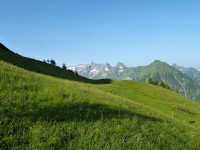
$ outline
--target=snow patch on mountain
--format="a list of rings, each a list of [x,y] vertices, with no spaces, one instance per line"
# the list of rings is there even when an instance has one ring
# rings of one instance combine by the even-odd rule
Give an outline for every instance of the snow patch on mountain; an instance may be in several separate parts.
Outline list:
[[[107,68],[105,68],[105,71],[109,71],[109,69]]]
[[[119,73],[124,71],[123,70],[121,67],[119,71],[118,70]]]
[[[97,72],[96,68],[90,71],[91,72]]]
[[[68,67],[69,70],[75,71],[76,67]]]

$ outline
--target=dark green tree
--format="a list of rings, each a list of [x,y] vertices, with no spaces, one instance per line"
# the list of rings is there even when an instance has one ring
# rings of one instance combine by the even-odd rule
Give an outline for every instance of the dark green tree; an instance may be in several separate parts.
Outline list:
[[[169,90],[171,90],[170,86],[167,84],[166,83],[166,88]]]
[[[56,64],[55,60],[51,59],[50,62],[52,65],[56,66]]]
[[[67,70],[66,64],[64,63],[63,62],[62,68],[63,70]]]
[[[152,78],[148,78],[148,83],[150,84],[154,83],[153,82]]]
[[[162,81],[161,80],[160,85],[161,87],[166,88],[166,86],[164,82]]]
[[[158,85],[159,83],[156,79],[153,83],[154,85]]]
[[[176,93],[180,94],[179,93],[179,91],[177,87],[176,89]]]

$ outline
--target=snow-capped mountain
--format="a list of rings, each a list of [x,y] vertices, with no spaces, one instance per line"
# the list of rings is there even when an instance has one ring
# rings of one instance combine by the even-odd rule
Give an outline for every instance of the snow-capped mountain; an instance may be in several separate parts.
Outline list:
[[[127,68],[123,63],[119,62],[118,63],[114,68],[118,70],[118,73],[123,72],[125,71],[123,70]]]
[[[106,72],[107,72],[113,67],[109,66],[111,65],[107,63],[105,64],[95,64],[92,62],[88,64],[81,64],[77,66],[72,66],[67,68],[70,70],[76,71],[79,74],[85,77],[90,78],[95,78],[96,75],[100,73],[105,72],[104,74],[105,74],[104,76],[103,74],[102,77],[105,77],[106,75]]]
[[[95,79],[108,78],[116,79],[120,78],[117,76],[126,70],[127,70],[127,67],[122,63],[118,62],[118,64],[114,67],[113,67],[109,64],[108,63],[104,64],[95,64],[92,62],[88,64],[81,64],[77,66],[71,66],[67,68],[70,70],[72,70],[77,72],[78,74],[91,79]],[[127,78],[121,78],[124,79],[129,79]]]

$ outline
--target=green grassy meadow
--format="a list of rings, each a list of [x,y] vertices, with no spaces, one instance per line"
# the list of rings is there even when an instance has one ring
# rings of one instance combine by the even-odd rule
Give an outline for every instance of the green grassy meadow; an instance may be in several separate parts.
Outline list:
[[[0,60],[0,149],[65,149],[114,149],[146,149],[151,150],[170,149],[199,149],[200,145],[200,105],[169,90],[146,83],[134,81],[113,81],[107,82],[107,80],[95,81],[83,78],[79,76],[74,77],[74,74],[67,73],[62,77],[50,74],[51,76],[38,73],[33,68],[28,70],[24,67],[17,66]],[[44,67],[42,62],[38,62],[42,71],[49,68]],[[2,54],[0,59],[3,60]],[[53,72],[54,70],[48,70]]]

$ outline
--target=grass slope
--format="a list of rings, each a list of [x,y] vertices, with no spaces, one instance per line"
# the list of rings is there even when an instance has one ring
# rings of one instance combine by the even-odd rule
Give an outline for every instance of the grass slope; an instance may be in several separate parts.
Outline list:
[[[200,105],[173,92],[163,88],[145,83],[133,81],[90,80],[61,69],[55,66],[18,55],[6,48],[0,45],[0,63],[0,149],[153,149],[198,149],[200,146],[200,137],[199,133],[200,121]]]
[[[109,84],[91,84],[77,81],[65,80],[27,71],[7,63],[0,61],[0,145],[1,149],[197,149],[200,147],[199,124],[200,105],[194,102],[165,89],[145,83],[130,81],[114,81]],[[173,120],[171,114],[171,107],[174,113]]]

